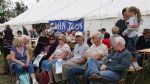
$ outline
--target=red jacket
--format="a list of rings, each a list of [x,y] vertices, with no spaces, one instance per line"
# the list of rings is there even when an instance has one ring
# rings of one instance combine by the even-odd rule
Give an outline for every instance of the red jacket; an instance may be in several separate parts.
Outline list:
[[[102,43],[106,45],[109,50],[111,47],[110,41],[109,38],[106,38],[102,40]]]

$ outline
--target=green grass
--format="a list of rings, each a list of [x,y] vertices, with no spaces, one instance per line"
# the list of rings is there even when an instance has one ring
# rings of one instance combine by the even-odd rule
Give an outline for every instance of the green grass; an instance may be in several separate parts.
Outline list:
[[[3,59],[3,55],[0,55],[0,84],[12,84],[10,80],[10,75],[1,75],[2,72],[3,74],[3,66],[4,62]],[[138,78],[135,83],[136,84],[150,84],[150,73],[148,73],[148,70],[146,65],[144,68],[144,79],[141,78],[143,77],[138,77]],[[132,84],[132,82],[135,77],[136,73],[132,73],[128,75],[127,76],[125,82],[125,84]],[[39,75],[38,72],[37,71],[36,76],[40,76]],[[140,76],[141,76],[141,75],[140,74]],[[40,77],[38,77],[38,78],[39,78]]]
[[[3,71],[4,73],[3,68],[4,63],[3,59],[4,61],[3,56],[1,53],[0,58],[0,84],[12,84],[10,80],[10,75],[2,75]]]

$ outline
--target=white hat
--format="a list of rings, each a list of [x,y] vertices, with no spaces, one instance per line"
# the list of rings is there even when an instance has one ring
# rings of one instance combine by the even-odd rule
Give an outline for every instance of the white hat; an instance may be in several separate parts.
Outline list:
[[[78,30],[75,34],[75,36],[82,36],[83,38],[83,33],[79,31]]]

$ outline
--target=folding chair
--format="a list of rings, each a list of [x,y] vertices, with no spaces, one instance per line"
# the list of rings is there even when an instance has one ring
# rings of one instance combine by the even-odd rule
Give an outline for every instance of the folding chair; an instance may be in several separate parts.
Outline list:
[[[118,82],[118,84],[126,84],[124,83],[128,72],[128,71],[127,69],[123,74],[122,77]]]
[[[142,74],[142,78],[144,79],[143,71],[143,67],[141,67],[135,68],[133,64],[131,62],[131,64],[133,67],[133,69],[129,69],[128,72],[136,72],[136,76],[132,82],[132,84],[136,84],[135,83],[138,77]]]
[[[7,57],[7,58],[10,71],[11,82],[12,84],[16,84],[14,81],[13,77],[15,77],[13,75],[15,74],[13,70],[12,69],[12,65],[13,65],[9,54]]]

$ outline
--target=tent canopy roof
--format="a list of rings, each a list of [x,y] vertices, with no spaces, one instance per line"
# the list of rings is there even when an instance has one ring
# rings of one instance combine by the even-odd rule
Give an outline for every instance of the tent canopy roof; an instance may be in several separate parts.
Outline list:
[[[29,24],[44,23],[48,23],[49,20],[62,20],[66,19],[73,20],[81,18],[85,18],[85,20],[90,19],[101,19],[113,17],[120,17],[121,15],[121,10],[125,7],[134,6],[138,7],[141,11],[142,14],[147,15],[145,14],[150,14],[150,4],[149,6],[150,0],[113,0],[42,0],[33,7],[29,9],[15,18],[3,24],[16,25]]]

